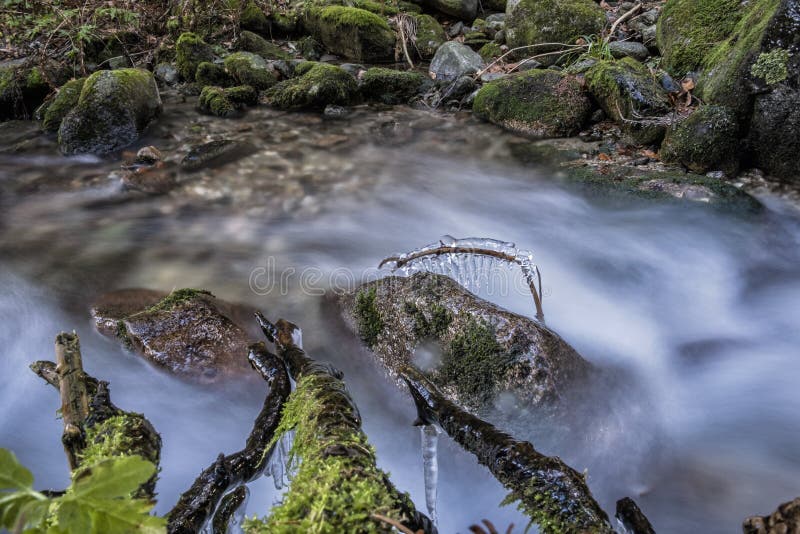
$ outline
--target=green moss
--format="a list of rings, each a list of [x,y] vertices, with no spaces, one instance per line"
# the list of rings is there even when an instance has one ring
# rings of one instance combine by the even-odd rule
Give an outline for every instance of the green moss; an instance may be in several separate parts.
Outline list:
[[[356,298],[355,309],[355,313],[358,323],[358,330],[363,341],[369,346],[373,346],[377,341],[378,337],[384,328],[384,324],[376,305],[376,288],[371,288],[368,290],[359,292]]]
[[[225,58],[224,63],[227,70],[233,77],[238,84],[251,86],[258,90],[264,90],[274,85],[277,81],[277,76],[261,56],[248,52],[236,52]]]
[[[453,319],[451,312],[445,307],[438,304],[434,304],[429,307],[427,316],[415,303],[409,301],[404,304],[404,311],[414,319],[414,334],[419,339],[442,337],[446,332]]]
[[[303,58],[309,61],[318,61],[324,52],[324,48],[321,43],[320,43],[311,36],[306,36],[297,41],[297,46]]]
[[[129,350],[133,350],[133,343],[131,339],[126,326],[123,320],[118,320],[116,323],[116,328],[115,335],[120,341],[125,349]]]
[[[441,364],[435,371],[435,382],[445,387],[454,387],[460,397],[470,404],[476,406],[484,406],[493,399],[496,391],[497,384],[502,381],[513,362],[513,355],[507,353],[497,341],[493,329],[484,321],[470,317],[457,335],[451,342],[448,350],[444,351]]]
[[[215,297],[212,293],[206,290],[187,288],[181,288],[173,291],[163,299],[154,305],[144,311],[144,313],[152,313],[163,310],[171,310],[176,306],[190,300],[200,297]]]
[[[283,409],[281,421],[273,443],[290,430],[296,431],[289,455],[293,465],[299,465],[281,504],[273,508],[264,520],[250,519],[245,522],[244,529],[248,534],[275,534],[309,532],[329,534],[350,533],[388,533],[392,529],[371,518],[372,514],[379,514],[401,521],[399,509],[411,507],[408,495],[398,495],[387,490],[388,475],[376,467],[375,452],[358,426],[350,422],[352,408],[343,403],[345,397],[330,394],[342,387],[340,381],[328,375],[302,376]]]
[[[237,42],[237,49],[243,51],[254,53],[268,59],[291,60],[294,56],[284,51],[277,45],[250,31],[242,31]]]
[[[86,78],[71,80],[61,87],[53,100],[48,106],[44,114],[42,126],[44,130],[53,132],[57,131],[63,119],[72,109],[78,102]]]
[[[406,103],[418,94],[420,88],[427,78],[420,73],[413,71],[399,71],[391,69],[375,67],[367,70],[362,77],[362,94],[369,100],[379,101],[388,104]]]
[[[483,58],[485,62],[489,62],[493,59],[500,57],[503,53],[501,47],[498,43],[494,42],[488,42],[481,47],[478,51],[479,55]]]
[[[202,62],[197,67],[195,76],[195,80],[201,88],[209,85],[213,86],[226,87],[232,85],[234,82],[223,66],[209,62]]]
[[[198,110],[204,113],[225,118],[233,118],[239,116],[237,108],[231,100],[226,96],[223,88],[209,85],[203,88],[198,99]]]
[[[443,28],[436,19],[429,15],[425,14],[413,15],[416,25],[416,37],[415,48],[422,59],[429,59],[433,57],[438,47],[447,41],[447,37]]]
[[[506,20],[506,40],[510,48],[545,43],[574,43],[576,39],[584,35],[599,35],[606,23],[604,11],[597,4],[590,0],[520,0]],[[519,52],[521,56],[527,57],[533,54],[534,49],[526,49]],[[534,52],[539,53],[552,49],[552,47],[537,47]]]
[[[141,414],[127,412],[114,416],[86,429],[86,447],[80,455],[81,463],[87,466],[91,466],[108,457],[117,456],[140,455],[157,464],[158,460],[157,447],[152,443],[142,441],[142,436],[149,425],[145,417]]]
[[[266,92],[266,99],[269,104],[281,109],[299,109],[304,108],[321,109],[328,105],[350,105],[357,100],[358,89],[356,81],[349,73],[334,65],[309,62],[303,62],[296,67],[295,71],[296,77],[279,83]]]
[[[548,137],[564,137],[576,134],[586,121],[591,110],[591,105],[580,82],[574,77],[550,70],[532,70],[485,84],[476,95],[473,105],[473,111],[479,116],[512,131],[537,138]]]
[[[370,62],[388,61],[394,58],[395,34],[389,27],[385,19],[374,13],[360,8],[341,6],[329,6],[325,7],[311,6],[305,12],[305,23],[312,35],[324,45],[329,51],[357,61]]]
[[[184,80],[191,81],[195,79],[196,70],[200,63],[213,61],[214,55],[210,46],[204,42],[202,38],[196,34],[187,32],[180,35],[176,43],[176,68]]]
[[[251,86],[244,85],[225,89],[224,92],[225,96],[235,105],[242,105],[253,106],[258,103],[258,92]]]
[[[769,52],[761,53],[750,69],[751,74],[764,80],[768,85],[772,85],[788,79],[788,69],[789,53],[786,49],[777,48]]]
[[[240,26],[244,29],[263,34],[267,34],[270,29],[270,24],[264,12],[256,3],[251,0],[244,7],[240,15]]]

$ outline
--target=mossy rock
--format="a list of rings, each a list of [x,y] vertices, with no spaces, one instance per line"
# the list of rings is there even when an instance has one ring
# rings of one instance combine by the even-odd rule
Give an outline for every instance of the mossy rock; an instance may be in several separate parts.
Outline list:
[[[239,116],[239,111],[232,101],[225,95],[225,91],[222,87],[210,86],[204,86],[198,99],[198,110],[204,113],[225,118],[233,118]]]
[[[86,78],[80,78],[71,80],[61,87],[52,102],[48,105],[43,117],[42,126],[45,131],[52,132],[58,131],[60,125],[65,116],[77,105]]]
[[[235,81],[228,73],[224,66],[215,63],[207,62],[201,62],[196,69],[195,80],[199,87],[212,86],[228,87],[234,85]]]
[[[430,59],[435,55],[436,51],[441,45],[447,41],[447,37],[443,28],[435,18],[426,14],[412,15],[416,23],[416,39],[414,47],[420,58],[425,59]]]
[[[639,144],[659,143],[665,133],[666,125],[657,119],[666,115],[672,110],[666,94],[660,84],[645,66],[632,58],[624,58],[616,61],[599,61],[586,71],[586,79],[589,90],[608,116],[619,122],[623,130],[630,138],[632,142]]]
[[[387,104],[395,104],[406,103],[419,93],[420,89],[428,79],[419,72],[411,71],[399,71],[391,69],[375,67],[367,70],[362,77],[361,92],[367,100],[377,101]]]
[[[358,87],[355,78],[344,70],[334,65],[310,62],[303,62],[295,68],[296,77],[279,83],[266,92],[266,99],[269,104],[280,109],[323,109],[328,105],[350,105],[358,101]]]
[[[421,4],[430,10],[434,10],[449,16],[454,17],[467,23],[471,22],[476,18],[478,10],[478,0],[420,0]]]
[[[268,35],[270,31],[270,23],[265,13],[254,1],[250,0],[246,4],[242,10],[239,20],[241,29],[257,33],[259,34]]]
[[[699,107],[696,111],[673,127],[668,129],[660,152],[661,159],[666,163],[679,163],[694,172],[702,174],[712,170],[720,170],[733,175],[738,168],[739,128],[735,115],[730,109],[712,105]]]
[[[50,87],[40,67],[17,64],[12,64],[0,67],[0,121],[15,119],[27,119],[31,117],[36,109],[43,103],[50,91]]]
[[[251,86],[245,85],[232,87],[224,89],[225,96],[235,105],[240,106],[254,106],[258,104],[258,91]]]
[[[242,31],[236,43],[236,50],[254,53],[268,59],[291,60],[294,56],[284,51],[277,45],[250,31]]]
[[[194,33],[187,32],[180,35],[176,43],[176,66],[182,78],[187,81],[194,81],[197,68],[202,62],[213,62],[214,56],[212,49],[201,37]]]
[[[224,63],[226,69],[238,84],[243,85],[249,85],[253,87],[257,90],[264,90],[274,85],[277,81],[278,76],[274,69],[259,55],[249,52],[235,52],[225,58]]]
[[[66,154],[88,153],[103,154],[120,149],[136,141],[150,123],[161,113],[162,104],[154,77],[149,71],[138,69],[120,69],[113,71],[98,71],[87,78],[83,85],[79,99],[75,106],[62,120],[59,130],[59,142],[62,152]]]
[[[599,5],[591,0],[520,0],[519,2],[509,3],[505,22],[506,42],[510,48],[548,43],[556,43],[573,44],[577,38],[586,35],[599,35],[606,23],[605,13]],[[553,50],[553,47],[541,46],[535,49],[535,53],[541,53]],[[519,52],[519,57],[528,57],[534,54],[531,48]],[[554,62],[557,56],[542,58]]]
[[[329,6],[325,7],[313,6],[306,10],[304,22],[311,34],[331,52],[359,62],[385,62],[394,60],[395,35],[383,17],[369,11],[352,7],[338,6]]]
[[[478,50],[478,54],[482,57],[484,61],[488,63],[492,60],[501,56],[502,56],[503,52],[500,45],[495,42],[490,42],[485,44]]]
[[[481,117],[507,129],[533,138],[566,137],[577,134],[587,121],[592,109],[591,103],[581,83],[576,77],[551,70],[532,70],[488,83],[481,88],[475,98],[473,105],[474,112]]]

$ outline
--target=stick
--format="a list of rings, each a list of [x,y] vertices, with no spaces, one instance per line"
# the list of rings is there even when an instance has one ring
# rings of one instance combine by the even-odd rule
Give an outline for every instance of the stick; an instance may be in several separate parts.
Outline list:
[[[85,447],[84,424],[89,415],[89,401],[86,383],[86,376],[83,370],[79,341],[77,335],[63,332],[56,337],[55,350],[57,363],[56,372],[59,378],[59,386],[61,401],[61,407],[64,429],[62,436],[62,441],[69,465],[71,471],[76,469],[80,464],[79,456]]]
[[[642,9],[642,5],[643,4],[639,3],[620,17],[613,23],[609,32],[605,39],[605,43],[607,44],[616,31],[617,27],[623,22],[627,20],[635,14]]]

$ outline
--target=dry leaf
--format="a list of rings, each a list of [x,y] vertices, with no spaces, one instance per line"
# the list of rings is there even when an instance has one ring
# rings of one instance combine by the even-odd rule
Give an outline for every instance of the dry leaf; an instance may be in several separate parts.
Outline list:
[[[612,161],[612,159],[608,154],[604,153],[600,153],[598,156],[598,158],[600,161],[604,161],[608,162]]]

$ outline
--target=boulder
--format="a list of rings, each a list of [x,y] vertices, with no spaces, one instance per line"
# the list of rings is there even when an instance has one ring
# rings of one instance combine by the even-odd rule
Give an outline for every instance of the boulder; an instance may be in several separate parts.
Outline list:
[[[642,43],[633,41],[614,41],[608,44],[609,51],[613,57],[618,59],[626,57],[630,57],[641,62],[645,61],[650,55],[649,49]]]
[[[473,111],[481,117],[514,132],[534,138],[567,137],[577,134],[588,120],[592,109],[591,103],[587,94],[577,77],[552,70],[534,70],[510,76],[485,84],[476,95],[473,105]]]
[[[591,0],[521,0],[517,1],[509,1],[507,5],[505,25],[506,41],[510,48],[548,43],[557,43],[572,44],[580,37],[586,35],[599,35],[606,23],[605,13],[599,5]],[[519,57],[525,57],[553,50],[553,46],[539,46],[534,49],[530,48],[519,52]],[[557,56],[548,57],[550,63],[554,62]]]
[[[250,52],[236,52],[226,57],[224,61],[225,68],[228,72],[239,85],[247,85],[251,86],[257,90],[263,90],[272,86],[277,82],[279,75],[273,66],[268,63],[265,59],[258,55]]]
[[[57,132],[64,117],[77,105],[86,78],[80,78],[71,80],[61,87],[55,97],[46,108],[43,117],[42,126],[45,131],[52,132]]]
[[[213,62],[214,58],[214,54],[210,46],[204,42],[202,38],[196,34],[188,32],[180,35],[176,43],[176,66],[181,77],[186,81],[194,81],[197,68],[202,62]]]
[[[251,375],[248,357],[249,334],[237,324],[247,316],[248,308],[230,304],[216,298],[206,290],[180,289],[168,294],[149,290],[129,289],[108,293],[100,297],[92,306],[92,315],[99,331],[106,335],[113,336],[152,363],[181,378],[205,384]]]
[[[50,91],[50,87],[43,73],[39,67],[29,66],[19,62],[0,63],[0,121],[15,119],[27,119],[33,116],[34,112],[44,101]]]
[[[730,175],[734,174],[738,168],[739,144],[738,137],[739,127],[734,113],[727,108],[712,105],[701,107],[667,131],[660,153],[661,160],[667,163],[678,163],[697,173],[703,174],[712,170],[721,170]]]
[[[387,104],[399,104],[408,102],[419,93],[425,82],[429,80],[419,72],[413,71],[400,71],[384,68],[371,68],[364,73],[361,82],[361,93],[368,100],[381,102]]]
[[[756,96],[747,142],[747,146],[756,164],[770,173],[795,184],[800,184],[800,91],[782,83],[768,92]]]
[[[239,19],[240,27],[244,30],[264,35],[268,35],[270,31],[270,23],[265,13],[253,0],[249,0],[243,8]]]
[[[161,113],[162,103],[154,77],[149,71],[138,69],[122,69],[113,71],[98,71],[87,78],[83,85],[77,104],[63,119],[59,128],[59,144],[64,155],[83,153],[104,154],[127,146],[137,140],[151,122]]]
[[[214,86],[226,87],[236,84],[233,78],[222,65],[215,63],[207,62],[203,62],[198,65],[195,75],[195,80],[198,86],[202,88],[209,85]]]
[[[478,9],[478,0],[420,0],[420,4],[429,9],[437,11],[446,15],[449,15],[465,22],[472,22],[476,17]]]
[[[665,92],[646,67],[630,57],[614,61],[599,61],[589,68],[585,75],[589,90],[607,115],[620,123],[623,130],[630,138],[632,142],[639,144],[650,144],[660,142],[666,130],[665,122],[658,119],[669,113],[672,108]]]
[[[322,110],[328,105],[338,105],[345,106],[355,103],[358,98],[358,86],[354,77],[341,68],[334,65],[310,62],[303,62],[296,67],[295,71],[296,77],[279,83],[266,92],[265,99],[267,103],[280,109],[300,109],[305,108]]]
[[[339,6],[328,6],[324,7],[313,5],[306,9],[304,19],[305,26],[315,38],[330,52],[358,62],[385,62],[394,61],[395,35],[383,17],[369,11],[353,7]]]
[[[409,277],[388,277],[364,284],[356,290],[339,296],[339,305],[346,323],[372,351],[377,359],[393,378],[403,365],[414,363],[453,401],[471,410],[486,413],[499,398],[513,398],[515,403],[530,409],[555,407],[567,390],[588,377],[594,368],[560,337],[542,324],[523,316],[512,313],[477,297],[448,277],[429,273],[419,273]],[[431,350],[431,342],[439,348]]]
[[[456,41],[448,41],[438,48],[429,66],[429,73],[432,78],[438,81],[451,81],[468,74],[474,74],[484,67],[484,62],[480,55],[467,46]]]
[[[225,88],[209,85],[203,88],[199,96],[197,108],[201,112],[207,114],[225,118],[231,118],[239,116],[239,111],[236,105],[229,99],[225,93]]]
[[[421,59],[429,59],[433,57],[439,47],[448,40],[443,28],[436,19],[429,15],[425,14],[415,14],[413,17],[416,23],[416,39],[414,47]]]
[[[284,51],[277,45],[252,32],[246,30],[241,32],[236,43],[236,50],[254,53],[268,59],[291,60],[294,56]]]

